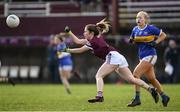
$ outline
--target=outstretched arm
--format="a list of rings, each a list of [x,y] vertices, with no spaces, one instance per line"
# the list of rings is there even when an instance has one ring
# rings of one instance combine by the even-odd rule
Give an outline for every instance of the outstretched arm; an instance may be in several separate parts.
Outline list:
[[[76,48],[68,49],[67,52],[74,53],[81,53],[89,50],[91,48],[88,48],[88,47],[84,45],[85,46],[79,47],[81,48]]]
[[[73,43],[74,42],[77,44],[85,45],[87,42],[87,40],[85,39],[80,39],[70,31],[69,34],[72,38],[73,39]]]
[[[71,36],[73,40],[74,43],[84,45],[88,42],[87,41],[86,39],[80,39],[75,35],[73,33],[67,25],[65,28],[65,32]]]

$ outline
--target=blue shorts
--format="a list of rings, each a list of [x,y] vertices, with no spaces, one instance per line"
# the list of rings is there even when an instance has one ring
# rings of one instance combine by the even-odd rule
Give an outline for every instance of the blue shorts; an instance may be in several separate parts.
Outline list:
[[[59,68],[67,68],[67,67],[72,69],[73,63],[71,57],[72,56],[67,56],[65,57],[64,57],[58,60],[59,62],[58,61],[59,65]]]

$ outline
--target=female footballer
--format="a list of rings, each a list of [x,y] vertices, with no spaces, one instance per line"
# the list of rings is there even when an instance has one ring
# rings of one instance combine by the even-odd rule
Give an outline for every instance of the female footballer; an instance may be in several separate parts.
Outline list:
[[[67,48],[65,41],[65,35],[67,34],[63,33],[62,33],[55,35],[55,37],[53,39],[54,43],[56,46],[56,50],[58,58],[59,68],[59,72],[61,80],[63,84],[64,85],[66,90],[68,94],[71,94],[70,87],[70,83],[69,85],[68,79],[71,77],[72,73],[73,72],[75,76],[77,76],[79,79],[80,77],[76,72],[72,71],[73,65],[72,59],[71,58],[71,54],[66,52],[62,52],[61,50]]]
[[[170,99],[163,91],[163,90],[159,82],[156,78],[154,70],[154,64],[156,63],[157,59],[157,55],[155,47],[158,44],[166,38],[166,34],[160,29],[152,25],[149,25],[149,16],[147,12],[141,11],[137,13],[136,20],[137,26],[134,27],[132,31],[132,33],[130,37],[130,42],[132,43],[136,43],[138,47],[138,54],[140,61],[138,65],[136,67],[133,73],[134,77],[138,78],[138,79],[144,74],[145,74],[147,78],[155,88],[156,88],[162,99],[162,102],[163,106],[167,106],[168,103]],[[136,94],[134,99],[128,105],[128,106],[133,107],[141,104],[140,97],[140,88],[137,84],[135,87]],[[157,104],[158,100],[158,98],[156,101]]]

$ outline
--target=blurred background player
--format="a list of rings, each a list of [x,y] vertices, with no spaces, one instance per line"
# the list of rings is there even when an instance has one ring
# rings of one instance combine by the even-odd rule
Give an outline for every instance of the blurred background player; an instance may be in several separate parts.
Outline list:
[[[139,79],[137,79],[133,77],[131,72],[128,67],[128,64],[124,56],[118,53],[115,48],[107,44],[101,34],[102,32],[104,33],[110,30],[106,29],[110,27],[106,27],[104,26],[108,26],[107,23],[104,22],[105,25],[101,27],[97,26],[99,25],[90,24],[86,25],[84,30],[84,34],[85,39],[80,39],[73,34],[68,27],[65,28],[65,32],[66,32],[72,37],[73,41],[77,44],[83,45],[83,46],[79,48],[70,49],[66,49],[65,48],[66,52],[75,53],[81,53],[90,50],[92,51],[94,55],[105,61],[101,66],[97,72],[96,75],[97,92],[97,96],[95,98],[91,99],[88,100],[89,103],[103,102],[104,101],[103,92],[104,83],[103,78],[109,74],[115,71],[124,79],[131,83],[136,84],[144,88],[150,92],[155,100],[157,99],[158,95],[155,89],[156,88],[152,88],[147,84],[143,81]]]
[[[8,77],[1,77],[0,75],[0,83],[9,83],[13,85],[14,87],[15,85],[15,84],[13,80],[14,79],[12,79]],[[1,60],[0,62],[0,71],[1,69]]]
[[[164,59],[166,67],[165,71],[167,72],[168,76],[168,83],[174,83],[174,77],[177,77],[178,73],[178,63],[179,65],[178,61],[179,63],[178,59],[179,53],[178,49],[179,51],[179,46],[177,46],[176,41],[172,39],[170,40],[169,41],[168,46],[165,50],[164,55]],[[168,71],[168,65],[172,67],[172,69],[171,73],[169,72]]]
[[[158,44],[166,38],[166,34],[163,31],[156,27],[152,25],[149,25],[149,14],[148,16],[147,12],[141,11],[137,13],[136,20],[137,26],[134,27],[131,35],[130,40],[131,44],[133,42],[137,44],[138,48],[138,53],[140,61],[138,65],[136,67],[133,73],[134,77],[139,78],[141,78],[142,75],[145,74],[147,78],[155,88],[156,88],[162,99],[163,106],[167,106],[168,102],[169,102],[170,98],[164,93],[160,83],[159,82],[156,78],[154,70],[154,64],[156,63],[157,59],[157,55],[155,47]],[[140,87],[136,85],[135,88],[136,94],[134,99],[127,105],[131,107],[136,106],[141,104],[140,97]],[[157,99],[156,104],[158,101]],[[156,38],[158,39],[155,39]]]
[[[47,56],[48,68],[49,72],[52,79],[52,82],[55,83],[59,83],[60,79],[59,81],[59,77],[58,62],[56,50],[56,46],[54,42],[54,35],[52,35],[51,37],[50,35],[50,40],[49,45],[47,49],[48,57]]]
[[[68,94],[71,94],[69,81],[68,80],[72,75],[73,67],[73,63],[71,58],[71,54],[66,52],[62,52],[63,49],[67,48],[65,41],[67,39],[65,38],[66,34],[65,33],[62,33],[55,35],[54,39],[54,43],[56,46],[56,51],[58,59],[59,68],[59,72],[61,80]],[[76,77],[80,78],[79,74],[78,74],[75,72],[73,72],[75,76],[78,76]]]
[[[7,83],[5,82],[12,84],[14,87],[15,85],[15,84],[13,80],[13,79],[6,77],[0,77],[0,83]]]

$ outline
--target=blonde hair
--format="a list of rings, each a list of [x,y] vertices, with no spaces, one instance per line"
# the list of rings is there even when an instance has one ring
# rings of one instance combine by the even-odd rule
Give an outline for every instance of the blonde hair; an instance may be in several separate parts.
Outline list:
[[[105,18],[104,19],[97,23],[96,24],[96,25],[98,28],[101,34],[107,33],[109,30],[111,26],[110,22]]]
[[[139,14],[144,16],[145,20],[145,23],[148,24],[150,23],[150,17],[148,13],[144,11],[141,11],[136,14],[138,15]]]

